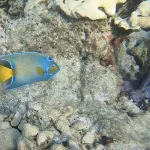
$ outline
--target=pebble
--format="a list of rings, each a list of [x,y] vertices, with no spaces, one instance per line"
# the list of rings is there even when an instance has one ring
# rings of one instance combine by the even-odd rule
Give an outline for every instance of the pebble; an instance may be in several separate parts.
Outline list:
[[[25,141],[23,139],[19,139],[18,142],[18,150],[30,150],[27,145]]]
[[[94,132],[87,132],[83,138],[82,141],[82,143],[89,144],[93,144],[94,140]]]
[[[104,150],[104,146],[102,145],[98,145],[96,149],[97,150]]]
[[[20,136],[20,134],[17,129],[12,128],[8,128],[10,129],[2,130],[0,132],[0,150],[17,150],[17,142]]]
[[[22,117],[20,113],[17,111],[14,116],[12,120],[11,121],[11,125],[14,126],[18,126],[18,124],[19,124]]]
[[[18,129],[23,130],[24,124],[28,123],[27,122],[26,120],[21,120],[18,126]]]
[[[71,130],[69,126],[70,124],[68,120],[64,117],[62,117],[61,119],[60,117],[60,121],[59,119],[56,124],[56,128],[62,132],[63,133],[69,136],[71,136]]]
[[[31,141],[26,138],[22,137],[24,138],[20,138],[18,141],[17,145],[19,150],[40,150],[37,146],[36,142],[35,141]]]
[[[27,123],[25,124],[24,125],[22,133],[23,132],[22,134],[24,134],[22,135],[29,139],[33,139],[39,132],[39,128],[33,125]]]
[[[11,128],[10,123],[8,122],[0,122],[0,130],[3,130]]]
[[[79,150],[82,149],[78,146],[80,145],[75,142],[71,140],[69,142],[69,149],[74,150]]]
[[[1,123],[4,119],[3,115],[0,114],[0,121]]]
[[[50,131],[44,131],[40,132],[37,136],[37,144],[40,145],[44,143],[48,140],[50,140],[54,137],[54,133],[53,133]]]
[[[75,123],[74,123],[72,127],[73,128],[78,131],[80,132],[81,131],[86,131],[87,129],[87,128],[84,122],[80,121],[79,121]]]
[[[68,149],[63,146],[64,145],[54,144],[52,148],[52,150],[66,150]]]

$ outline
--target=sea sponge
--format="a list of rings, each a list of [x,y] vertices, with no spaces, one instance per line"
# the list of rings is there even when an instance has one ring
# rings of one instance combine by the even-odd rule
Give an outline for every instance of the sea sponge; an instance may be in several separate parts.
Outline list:
[[[50,7],[59,7],[65,14],[74,18],[77,18],[84,17],[88,18],[92,20],[100,19],[104,19],[107,18],[107,15],[112,16],[115,14],[116,10],[116,4],[119,3],[124,3],[127,1],[125,0],[104,0],[106,1],[100,0],[64,0],[53,0],[53,2]],[[104,8],[104,12],[103,10]]]

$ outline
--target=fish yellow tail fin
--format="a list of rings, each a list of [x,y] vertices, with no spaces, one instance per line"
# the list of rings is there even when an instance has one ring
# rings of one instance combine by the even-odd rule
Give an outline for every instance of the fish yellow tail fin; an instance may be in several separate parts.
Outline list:
[[[0,83],[4,83],[5,82],[13,76],[13,70],[2,65],[0,65]]]

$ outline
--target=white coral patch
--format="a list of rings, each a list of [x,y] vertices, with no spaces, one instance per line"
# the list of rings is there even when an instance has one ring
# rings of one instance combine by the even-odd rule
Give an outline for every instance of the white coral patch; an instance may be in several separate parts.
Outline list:
[[[60,0],[53,0],[53,4],[52,2],[51,5],[54,5],[50,7],[54,8],[58,7],[59,8],[67,15],[75,18],[86,17],[92,20],[101,19],[107,18],[107,15],[113,16],[116,12],[116,4],[119,3],[123,3],[127,1],[125,0],[104,0],[106,1],[98,0],[64,0],[66,1]],[[104,11],[100,8],[102,8],[106,11]]]

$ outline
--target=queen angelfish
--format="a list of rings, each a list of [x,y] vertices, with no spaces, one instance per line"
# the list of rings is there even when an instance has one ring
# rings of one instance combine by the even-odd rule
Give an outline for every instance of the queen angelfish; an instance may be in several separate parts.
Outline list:
[[[25,85],[30,84],[34,82],[44,81],[48,80],[52,78],[59,72],[60,68],[52,59],[52,58],[48,56],[44,56],[40,53],[34,52],[23,52],[21,53],[17,53],[0,56],[0,84],[4,84],[6,86],[3,88],[7,89],[11,89],[19,87]]]

